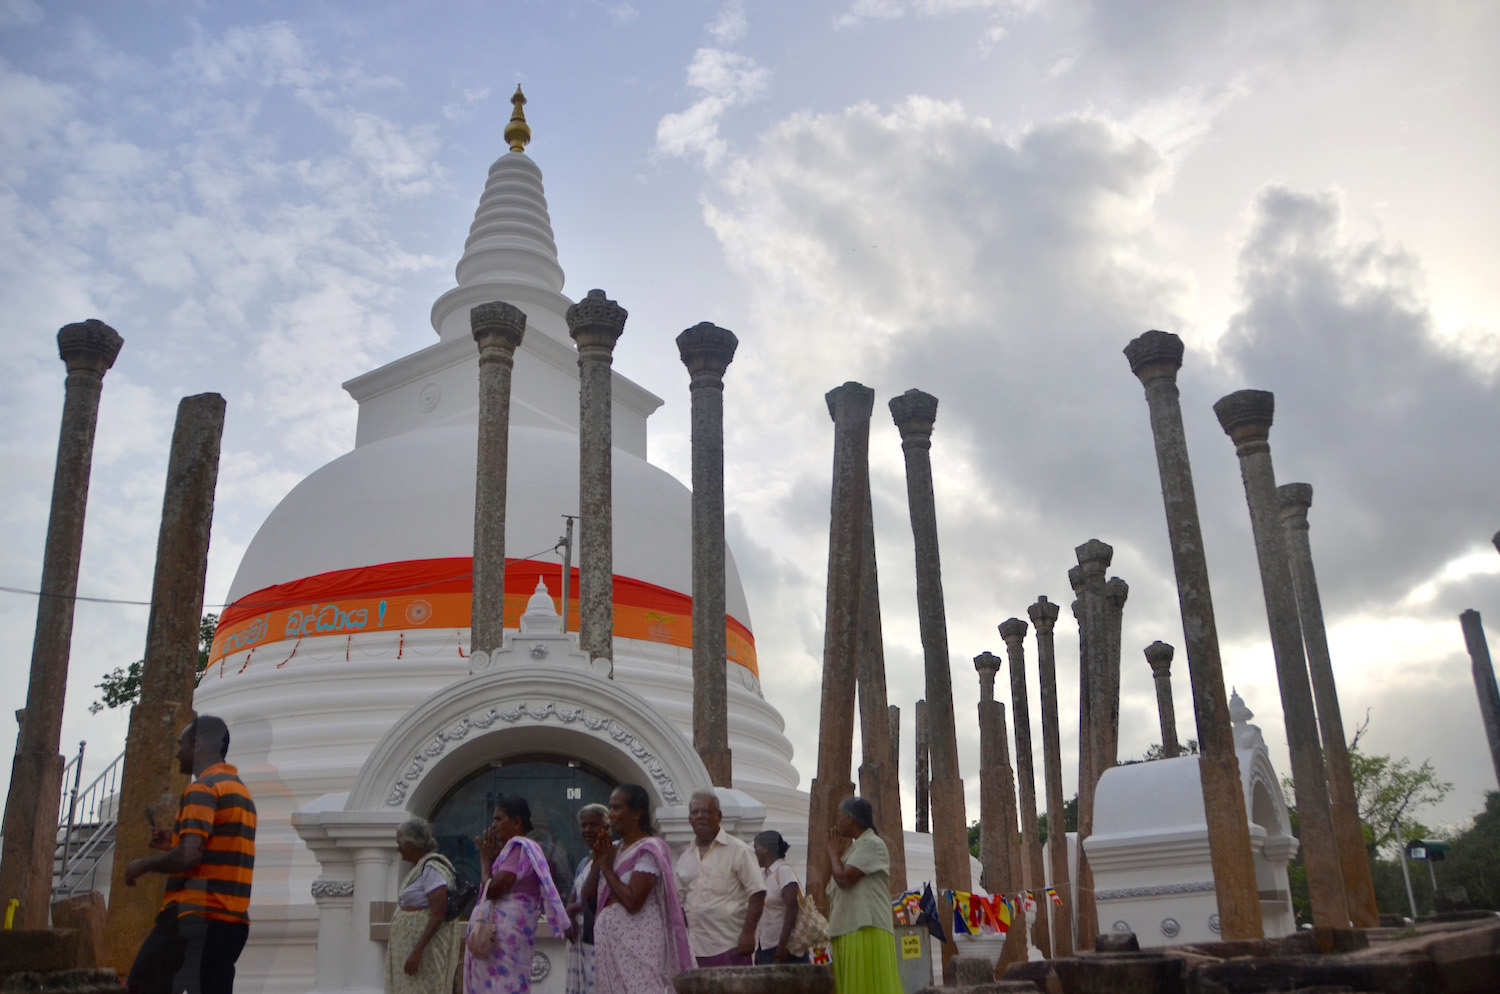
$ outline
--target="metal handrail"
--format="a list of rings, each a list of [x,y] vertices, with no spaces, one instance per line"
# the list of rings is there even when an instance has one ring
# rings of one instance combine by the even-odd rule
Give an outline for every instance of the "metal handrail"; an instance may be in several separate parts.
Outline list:
[[[62,835],[61,863],[57,872],[54,894],[56,898],[70,897],[80,892],[86,883],[92,884],[97,865],[113,848],[117,814],[119,779],[124,757],[123,751],[96,776],[86,788],[79,789],[84,743],[80,743],[79,755],[68,764],[74,775],[74,785],[67,811],[59,823],[58,830]],[[75,849],[73,838],[78,829],[91,828],[89,835]]]

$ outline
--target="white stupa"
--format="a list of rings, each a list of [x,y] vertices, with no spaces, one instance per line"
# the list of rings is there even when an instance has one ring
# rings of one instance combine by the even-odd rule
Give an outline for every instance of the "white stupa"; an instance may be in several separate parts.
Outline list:
[[[507,564],[506,647],[476,673],[468,657],[477,411],[477,350],[469,329],[470,307],[501,299],[525,311],[528,326],[514,366],[505,547],[512,557],[552,549],[578,502],[578,356],[566,330],[564,289],[539,168],[522,150],[529,138],[518,87],[505,153],[492,166],[451,288],[431,308],[437,343],[345,383],[359,407],[356,447],[299,483],[270,515],[242,557],[195,706],[230,723],[231,757],[251,786],[261,811],[250,945],[240,962],[240,988],[247,991],[380,990],[383,986],[378,902],[394,899],[398,868],[393,827],[413,814],[429,817],[456,858],[473,859],[472,840],[497,795],[517,792],[531,801],[538,824],[567,853],[574,811],[621,782],[640,782],[652,792],[667,837],[686,841],[686,799],[710,780],[691,744],[690,495],[682,484],[647,461],[647,420],[662,400],[616,373],[613,378],[615,631],[613,679],[594,671],[576,648],[576,613],[562,632],[559,562],[554,554]],[[744,832],[765,823],[802,843],[807,809],[780,714],[762,698],[744,591],[731,556],[727,561],[729,729],[736,792],[726,798],[726,825]],[[561,989],[560,948],[541,942],[537,990]]]

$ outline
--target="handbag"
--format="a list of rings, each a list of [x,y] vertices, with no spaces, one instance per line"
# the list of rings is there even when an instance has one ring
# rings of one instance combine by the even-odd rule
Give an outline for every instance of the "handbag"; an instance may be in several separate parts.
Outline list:
[[[477,905],[475,914],[471,918],[465,942],[467,950],[474,958],[487,959],[493,956],[498,946],[498,934],[492,919],[493,902],[487,899]]]
[[[808,952],[812,947],[827,943],[829,939],[829,929],[827,920],[805,891],[798,896],[798,916],[787,942],[787,952],[793,956],[800,956]]]

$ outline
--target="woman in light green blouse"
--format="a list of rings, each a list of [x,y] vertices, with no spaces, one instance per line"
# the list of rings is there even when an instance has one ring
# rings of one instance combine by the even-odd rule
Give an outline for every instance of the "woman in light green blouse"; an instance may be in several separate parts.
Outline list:
[[[874,829],[870,802],[855,795],[842,801],[827,845],[832,869],[827,891],[830,902],[829,929],[832,946],[832,964],[836,994],[903,994],[898,972],[889,886],[889,854],[886,846]]]

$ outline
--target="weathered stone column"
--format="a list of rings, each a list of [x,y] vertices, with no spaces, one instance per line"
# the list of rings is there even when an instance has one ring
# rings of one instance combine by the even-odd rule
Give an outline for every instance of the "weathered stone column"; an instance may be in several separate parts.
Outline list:
[[[1175,651],[1173,646],[1158,640],[1144,648],[1144,655],[1152,671],[1157,700],[1161,730],[1163,758],[1177,758],[1180,753],[1175,724],[1175,709],[1170,682],[1170,666]]]
[[[59,749],[79,567],[96,424],[103,379],[124,344],[120,335],[103,322],[91,320],[62,327],[57,336],[59,354],[67,369],[63,410],[43,564],[27,699],[19,730],[3,824],[3,850],[0,854],[0,911],[13,899],[21,901],[13,925],[22,930],[48,927],[49,901],[64,765]]]
[[[867,485],[864,496],[864,551],[860,590],[861,598],[856,655],[862,754],[859,776],[861,794],[871,802],[875,819],[887,844],[890,865],[889,888],[893,897],[905,892],[907,879],[900,792],[892,742],[892,714],[888,703],[871,493]]]
[[[1129,585],[1120,577],[1112,577],[1105,583],[1105,631],[1107,639],[1104,696],[1107,707],[1108,724],[1106,728],[1105,759],[1100,771],[1118,765],[1118,752],[1123,611],[1129,592]]]
[[[726,598],[723,391],[723,376],[738,347],[735,334],[704,321],[682,332],[676,340],[680,356],[690,375],[691,404],[693,635],[693,742],[715,786],[732,787],[732,766],[728,738],[726,667]]]
[[[166,878],[153,873],[127,888],[123,877],[128,862],[150,854],[150,825],[138,814],[168,791],[174,797],[187,785],[175,762],[176,737],[192,718],[206,571],[225,407],[222,396],[211,393],[184,398],[179,404],[168,466],[139,702],[131,708],[117,809],[125,814],[117,826],[106,930],[107,963],[127,975],[142,941],[150,931],[161,903]]]
[[[1040,702],[1043,734],[1044,771],[1048,825],[1048,850],[1052,884],[1064,905],[1060,909],[1044,898],[1038,903],[1052,919],[1051,939],[1053,956],[1060,957],[1071,955],[1073,951],[1072,897],[1066,837],[1065,814],[1061,770],[1059,714],[1056,677],[1054,632],[1060,609],[1043,595],[1028,610],[1037,639]]]
[[[1480,612],[1471,609],[1465,611],[1459,616],[1467,649],[1471,657],[1473,678],[1491,755],[1498,782],[1500,782],[1500,694],[1484,632]]]
[[[920,699],[915,702],[914,717],[914,738],[915,818],[914,831],[924,834],[930,834],[930,786],[931,782],[930,759],[930,719],[925,699]]]
[[[1004,851],[1007,872],[1000,885],[992,889],[992,893],[1004,893],[1013,895],[1022,888],[1024,876],[1021,839],[1017,831],[1018,809],[1014,775],[1010,756],[1008,731],[1005,705],[997,700],[980,706],[989,709],[987,718],[994,728],[994,739],[998,744],[995,757],[998,763],[999,833],[1005,838]],[[996,976],[1001,976],[1011,963],[1023,962],[1028,958],[1026,929],[1017,927],[1008,930],[997,965]]]
[[[1112,547],[1096,538],[1075,548],[1079,572],[1076,587],[1078,592],[1081,657],[1080,699],[1081,716],[1080,741],[1088,740],[1087,776],[1080,748],[1080,774],[1077,813],[1077,907],[1076,946],[1084,950],[1093,949],[1098,932],[1097,916],[1092,870],[1086,854],[1085,842],[1092,832],[1095,787],[1104,770],[1115,764],[1110,749],[1111,706],[1108,697],[1109,645],[1105,572],[1112,558]],[[1086,697],[1088,701],[1086,714],[1082,703]]]
[[[817,774],[810,787],[807,892],[826,910],[825,889],[831,872],[824,840],[833,826],[839,801],[855,792],[851,777],[853,734],[865,540],[865,499],[869,491],[868,446],[874,391],[852,380],[828,392],[826,400],[834,425],[834,439],[824,652]]]
[[[1217,400],[1213,409],[1239,457],[1259,565],[1291,759],[1300,838],[1315,924],[1346,928],[1350,921],[1337,844],[1333,829],[1327,781],[1297,611],[1296,597],[1277,506],[1274,475],[1268,439],[1274,411],[1274,396],[1268,391],[1241,390]]]
[[[891,769],[899,776],[899,759],[901,732],[900,727],[900,708],[895,705],[889,705],[888,711],[889,719],[889,738],[891,753]]]
[[[1200,752],[1199,765],[1222,938],[1228,940],[1261,938],[1263,929],[1245,806],[1223,678],[1207,567],[1176,382],[1184,351],[1180,338],[1167,332],[1149,331],[1132,341],[1124,350],[1131,369],[1144,386],[1157,459],[1185,641]]]
[[[1092,701],[1088,664],[1090,658],[1089,629],[1085,616],[1083,574],[1082,568],[1076,565],[1068,569],[1067,576],[1075,598],[1069,605],[1078,631],[1079,661],[1078,696],[1079,716],[1077,744],[1078,758],[1078,781],[1080,802],[1082,795],[1082,785],[1093,782],[1091,749]],[[1079,949],[1091,949],[1093,945],[1084,946],[1080,944]]]
[[[1022,887],[1035,891],[1042,908],[1046,903],[1044,891],[1046,875],[1039,834],[1028,696],[1025,676],[1024,639],[1028,629],[1027,622],[1011,617],[997,627],[1005,643],[1011,670],[1012,711],[1016,747],[1015,756],[1018,804],[1021,827],[1022,869]],[[1032,926],[1032,942],[1045,956],[1052,956],[1047,913],[1035,914]]]
[[[1011,850],[1015,842],[1014,822],[1004,820],[1003,772],[1009,745],[1003,737],[1004,714],[1003,705],[993,699],[995,678],[1003,661],[992,653],[986,652],[974,657],[974,664],[980,680],[980,700],[978,706],[980,741],[980,860],[983,870],[983,886],[992,893],[1008,893],[1020,883],[1012,878]]]
[[[1380,925],[1370,864],[1365,845],[1325,626],[1310,545],[1308,516],[1313,494],[1313,486],[1303,483],[1288,483],[1277,488],[1280,515],[1311,680],[1326,769],[1332,819],[1350,919],[1356,928],[1374,928]]]
[[[580,519],[579,570],[580,648],[588,653],[591,661],[607,659],[609,676],[613,678],[612,467],[612,352],[626,322],[627,311],[595,288],[565,313],[569,331],[577,346],[580,383]]]
[[[479,349],[479,395],[471,627],[471,654],[485,653],[470,664],[479,669],[489,666],[489,656],[502,646],[503,638],[506,509],[508,484],[509,414],[514,355],[524,336],[526,316],[511,304],[497,301],[476,306],[470,310],[471,331]]]
[[[907,475],[907,487],[915,548],[918,613],[925,663],[925,696],[931,711],[932,806],[935,868],[941,887],[960,891],[971,890],[964,789],[959,765],[932,473],[930,458],[931,437],[939,400],[914,388],[888,402],[892,417],[901,435]],[[950,941],[945,947],[945,961],[956,949]],[[946,915],[948,905],[940,901]]]

